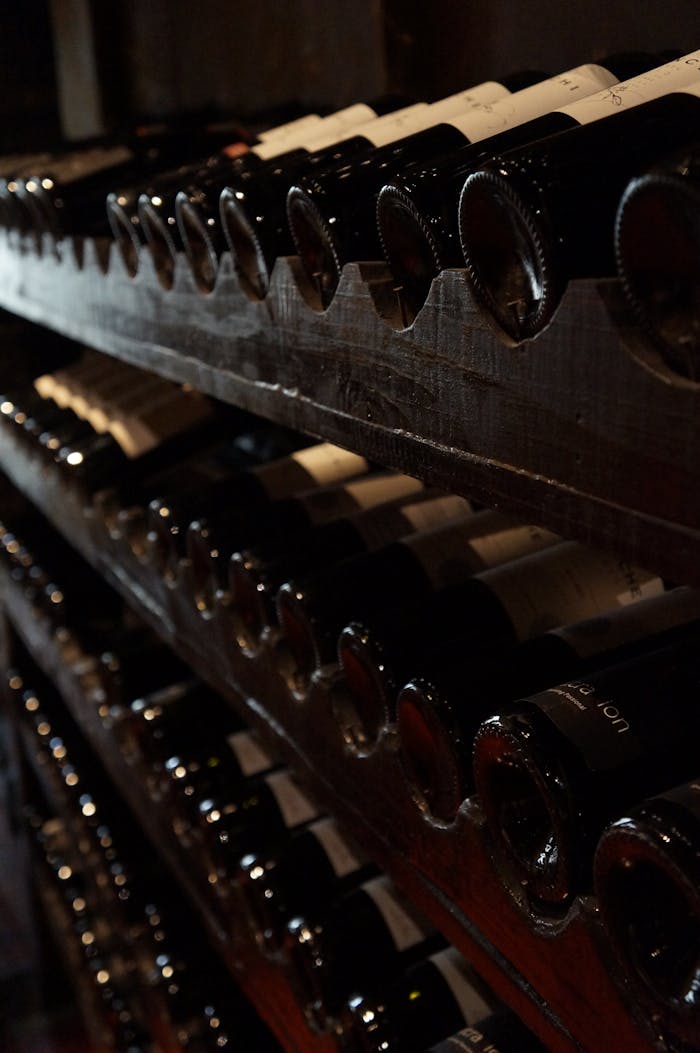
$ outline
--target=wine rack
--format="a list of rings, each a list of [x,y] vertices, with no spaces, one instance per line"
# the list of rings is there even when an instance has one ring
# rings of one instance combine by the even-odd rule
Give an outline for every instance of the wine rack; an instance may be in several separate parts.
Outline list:
[[[256,658],[238,649],[227,608],[221,603],[210,618],[201,616],[192,604],[187,564],[182,562],[180,580],[169,584],[134,557],[125,556],[126,548],[108,534],[100,518],[61,474],[36,460],[26,447],[9,438],[3,442],[0,465],[20,489],[37,504],[71,542],[182,656],[259,730],[309,784],[321,803],[331,809],[375,858],[459,948],[554,1053],[599,1049],[602,1018],[606,1034],[618,1050],[642,1053],[654,1047],[643,1025],[623,1004],[609,973],[613,967],[602,950],[594,900],[581,897],[566,918],[558,924],[533,923],[501,886],[492,866],[479,809],[470,801],[463,806],[454,825],[446,827],[426,819],[411,800],[398,765],[392,728],[386,729],[375,750],[362,757],[349,752],[333,715],[334,671],[315,677],[307,695],[292,692],[276,659],[276,641],[271,635]],[[10,580],[0,582],[10,615],[29,648],[64,689],[75,717],[85,722],[84,707],[56,647]],[[108,742],[100,739],[100,727],[87,728],[109,767],[113,764]],[[141,800],[131,801],[138,816],[146,814]],[[123,773],[114,772],[119,786],[128,786]],[[209,918],[213,936],[216,920]]]
[[[30,245],[0,237],[0,305],[106,352],[293,427],[348,446],[387,466],[404,470],[589,543],[609,548],[672,579],[700,585],[699,438],[700,387],[673,374],[630,322],[616,280],[572,282],[549,328],[530,344],[508,347],[491,329],[471,297],[462,271],[446,271],[434,281],[426,304],[409,330],[396,330],[395,298],[384,266],[377,263],[347,265],[330,310],[318,313],[295,257],[277,260],[267,300],[253,303],[239,288],[230,259],[225,253],[214,293],[199,293],[183,258],[177,261],[172,290],[162,288],[147,252],[142,252],[137,279],[129,279],[117,250],[104,242],[65,240],[56,253],[47,238],[40,257]]]

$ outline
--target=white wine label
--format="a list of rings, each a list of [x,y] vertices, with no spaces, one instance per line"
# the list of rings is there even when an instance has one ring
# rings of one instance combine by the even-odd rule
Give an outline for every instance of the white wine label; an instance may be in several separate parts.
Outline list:
[[[430,109],[436,124],[451,115],[485,103],[491,103],[508,96],[512,93],[503,85],[497,82],[489,81],[430,104]]]
[[[327,486],[364,473],[370,466],[365,458],[329,443],[320,443],[298,451],[288,457],[254,469],[255,473],[272,500],[280,499],[311,486]]]
[[[678,90],[685,90],[698,82],[700,75],[700,50],[676,60],[658,67],[631,79],[621,82],[557,110],[573,118],[580,124],[589,123],[621,111],[647,102]]]
[[[505,523],[502,528],[473,538],[470,544],[471,549],[479,556],[484,569],[497,566],[527,554],[539,551],[561,541],[560,536],[538,526]]]
[[[321,525],[342,517],[352,516],[385,503],[419,492],[423,489],[423,483],[411,477],[387,472],[360,479],[341,487],[321,488],[300,496],[306,513],[315,526]]]
[[[432,530],[420,531],[401,540],[420,563],[435,589],[461,582],[477,572],[543,549],[559,541],[559,537],[538,527],[512,523],[497,512],[485,511]]]
[[[388,501],[398,499],[411,494],[420,492],[425,485],[415,478],[405,475],[391,475],[374,476],[349,483],[344,488],[354,503],[356,510],[363,510],[371,508]]]
[[[267,752],[257,739],[248,731],[241,731],[229,735],[226,741],[234,754],[242,772],[245,777],[256,775],[273,767],[273,761]]]
[[[295,781],[287,772],[281,771],[267,777],[266,781],[274,795],[286,828],[293,828],[303,823],[308,822],[318,817],[319,813],[318,807],[308,798]]]
[[[307,115],[282,125],[276,126],[258,133],[258,139],[262,142],[267,142],[272,140],[279,136],[290,136],[299,133],[305,135],[313,127],[318,125],[322,120],[321,116],[317,114],[307,114]]]
[[[545,631],[594,616],[610,608],[627,604],[662,592],[664,588],[662,580],[609,554],[587,549],[575,542],[564,542],[542,552],[526,556],[516,564],[484,571],[479,577],[492,591],[508,613],[519,641],[529,639]]]
[[[263,160],[270,159],[287,151],[300,148],[312,152],[323,149],[343,139],[353,137],[356,129],[383,119],[377,118],[373,110],[365,104],[355,104],[318,121],[307,128],[303,128],[273,137],[254,147],[253,151]]]
[[[340,833],[334,820],[330,818],[324,818],[312,824],[309,829],[321,846],[336,876],[340,878],[358,871],[363,864],[362,860],[358,857]]]
[[[474,514],[472,504],[465,498],[455,495],[446,495],[437,498],[404,506],[401,510],[401,514],[411,531],[427,530],[445,525],[450,521],[464,519]]]
[[[465,1024],[473,1024],[486,1017],[492,1012],[492,1005],[483,999],[480,989],[474,985],[478,982],[466,960],[452,946],[430,956],[430,960],[441,973],[463,1015]]]
[[[390,114],[385,115],[353,129],[352,135],[360,135],[367,139],[373,146],[379,147],[395,141],[431,126],[435,122],[429,105],[425,103],[418,103]]]
[[[700,591],[686,587],[679,587],[598,616],[553,630],[553,634],[561,638],[582,658],[592,657],[655,634],[683,625],[700,618]],[[648,582],[641,589],[654,583]]]
[[[417,920],[407,913],[395,897],[389,879],[383,876],[374,879],[361,886],[363,891],[370,897],[379,911],[398,951],[404,951],[422,942],[428,936],[428,930],[422,929]]]
[[[47,181],[66,184],[81,178],[89,176],[107,168],[131,161],[134,156],[131,150],[125,147],[118,146],[109,148],[96,148],[89,150],[79,151],[67,157],[55,160],[50,163],[50,174],[41,182],[45,189],[53,189],[46,185]]]
[[[477,142],[548,113],[557,108],[617,83],[617,79],[603,67],[595,65],[583,65],[533,85],[499,100],[483,103],[481,107],[473,107],[464,112],[449,118],[449,123],[461,131],[470,142]]]

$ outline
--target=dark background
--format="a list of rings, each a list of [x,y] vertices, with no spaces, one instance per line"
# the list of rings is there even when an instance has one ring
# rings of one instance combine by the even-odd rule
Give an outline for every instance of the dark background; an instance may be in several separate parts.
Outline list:
[[[700,47],[700,5],[697,0],[582,0],[576,4],[558,0],[480,0],[368,0],[353,3],[333,0],[34,0],[29,3],[0,0],[0,146],[6,150],[31,145],[60,132],[73,138],[113,129],[130,121],[208,107],[245,116],[293,100],[310,107],[333,108],[389,90],[431,100],[501,73],[528,68],[554,72],[622,50],[693,50]]]

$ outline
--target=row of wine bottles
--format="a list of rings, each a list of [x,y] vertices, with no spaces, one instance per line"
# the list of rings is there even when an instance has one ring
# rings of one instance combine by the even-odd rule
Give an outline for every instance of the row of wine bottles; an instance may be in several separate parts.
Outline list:
[[[345,658],[346,683],[354,684],[359,712],[386,675],[391,685],[392,663],[423,662],[422,674],[400,692],[396,718],[403,766],[417,791],[439,817],[451,818],[464,796],[477,791],[505,880],[526,893],[532,911],[555,917],[592,884],[594,850],[603,834],[597,866],[614,876],[597,880],[605,918],[630,905],[623,924],[609,928],[640,996],[672,1019],[686,973],[654,970],[654,962],[674,962],[679,949],[663,955],[641,919],[655,909],[646,895],[663,881],[668,912],[655,932],[657,940],[677,941],[687,929],[673,926],[673,917],[692,918],[692,900],[686,895],[696,864],[679,841],[628,833],[679,800],[692,821],[694,784],[671,790],[695,775],[698,596],[689,589],[664,590],[658,579],[578,546],[556,541],[540,551],[474,576],[470,566],[461,585],[453,583],[460,564],[449,547],[450,590],[412,606],[412,560],[384,549],[370,576],[361,575],[357,559],[333,565],[324,572],[289,589],[295,604],[310,594],[319,614],[312,626],[315,638],[325,616],[338,617],[328,600],[356,595],[347,585],[352,580],[370,604],[363,633],[354,625],[347,636],[373,640],[367,626],[379,624],[385,635],[379,638],[370,676]],[[291,790],[292,805],[280,805],[280,777],[288,800],[289,774],[273,770],[231,798],[231,764],[212,763],[210,746],[198,757],[183,757],[177,735],[174,750],[152,778],[162,794],[164,777],[175,832],[186,841],[193,836],[206,866],[206,884],[221,887],[227,877],[243,868],[253,877],[243,885],[263,891],[253,914],[267,920],[276,895],[264,878],[271,870],[249,825],[239,826],[240,816],[263,816],[266,829],[302,828],[324,819],[305,791]],[[137,743],[169,713],[179,722],[178,709],[144,701],[131,708],[125,738]],[[397,605],[377,610],[377,595],[385,595],[389,581],[381,567],[393,563],[392,580],[402,581]],[[649,804],[604,834],[604,828],[646,796],[669,793],[670,805]],[[566,624],[551,614],[559,605],[594,617]],[[647,851],[638,871],[628,857],[637,837]],[[533,625],[528,640],[512,646],[523,624]],[[545,597],[553,628],[542,634]],[[260,927],[275,945],[274,926],[264,919]],[[139,691],[144,684],[133,671],[127,682]],[[460,611],[462,635],[455,633],[455,613]],[[469,756],[475,739],[474,777]],[[188,737],[195,721],[181,723]],[[439,531],[431,539],[441,549]],[[372,595],[374,573],[380,586]],[[690,1031],[699,1023],[691,1013]],[[644,879],[652,871],[659,882]]]
[[[680,371],[695,374],[697,311],[692,292],[697,282],[695,225],[685,219],[694,212],[698,150],[694,122],[698,108],[700,51],[667,61],[663,55],[618,55],[550,77],[529,72],[479,84],[438,102],[403,105],[396,99],[355,105],[330,116],[271,129],[251,147],[210,142],[219,151],[201,159],[201,136],[187,149],[160,144],[138,160],[122,146],[0,161],[0,201],[4,225],[61,240],[66,234],[106,234],[105,195],[110,226],[130,273],[137,273],[141,243],[147,243],[163,285],[171,286],[178,251],[185,250],[200,289],[213,290],[223,249],[229,247],[243,288],[254,300],[266,296],[275,258],[298,252],[308,281],[307,295],[316,308],[329,307],[346,261],[385,258],[390,266],[404,327],[423,305],[433,278],[446,267],[465,267],[473,290],[501,333],[516,342],[532,338],[549,323],[569,278],[612,275],[616,256],[624,286],[638,315]]]
[[[317,1027],[326,1027],[331,1010],[340,1018],[335,1027],[346,1050],[423,1051],[461,1028],[475,1045],[486,1034],[502,1052],[540,1049],[538,1043],[496,1000],[456,951],[448,946],[359,853],[328,817],[301,824],[296,833],[276,831],[265,815],[257,815],[247,825],[261,824],[255,836],[260,847],[257,857],[245,856],[242,865],[248,880],[247,899],[280,924],[303,906],[306,915],[290,922],[288,938],[295,943],[294,960],[288,967]],[[8,687],[14,711],[30,729],[37,760],[56,774],[77,844],[65,844],[67,831],[63,824],[45,852],[74,916],[72,925],[89,957],[91,972],[110,1000],[153,993],[164,995],[184,1050],[228,1048],[229,1036],[261,1042],[239,998],[221,999],[227,988],[215,968],[203,967],[196,927],[185,910],[172,911],[173,893],[167,894],[151,853],[102,782],[96,759],[82,746],[60,701],[35,670],[29,676],[16,669],[9,672]],[[178,696],[172,684],[129,708],[126,723],[143,725],[137,735],[143,760],[167,778],[167,764],[154,763],[190,736],[191,757],[185,782],[196,782],[198,755],[191,736],[202,713],[224,714],[219,700],[192,684]],[[215,720],[208,724],[209,769],[216,750],[225,759],[227,748]],[[256,782],[241,771],[228,771],[230,790],[238,780],[252,802]],[[34,821],[43,845],[57,827]],[[238,756],[252,758],[256,747],[252,741],[247,748],[237,746]],[[300,929],[314,932],[313,957]],[[152,797],[166,815],[166,798]],[[274,1049],[268,1039],[254,1048]],[[232,923],[241,928],[240,910]]]

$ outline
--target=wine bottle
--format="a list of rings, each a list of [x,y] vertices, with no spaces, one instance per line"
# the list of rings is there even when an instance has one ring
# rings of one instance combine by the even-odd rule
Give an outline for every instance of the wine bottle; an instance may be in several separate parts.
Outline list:
[[[261,541],[268,537],[289,539],[299,534],[309,535],[314,529],[352,514],[418,492],[423,485],[411,476],[386,472],[351,478],[356,474],[353,463],[340,466],[339,482],[331,486],[324,485],[275,502],[261,510],[260,516],[248,509],[219,513],[209,521],[200,519],[190,524],[187,540],[195,602],[200,611],[212,611],[217,591],[225,585],[225,569],[233,552],[250,541]],[[350,476],[351,482],[342,481],[347,472]]]
[[[648,1019],[655,1021],[670,1048],[693,1049],[700,1041],[700,1014],[698,1010],[698,953],[700,926],[700,782],[691,781],[634,807],[604,832],[595,855],[595,884],[605,929],[622,971],[620,981]]]
[[[665,585],[659,578],[604,553],[589,550],[573,542],[563,542],[476,574],[470,579],[438,589],[419,605],[417,596],[404,598],[403,603],[354,616],[339,638],[339,655],[345,676],[347,702],[353,722],[345,734],[358,734],[358,747],[366,748],[365,733],[377,734],[384,720],[393,718],[396,693],[407,680],[417,674],[433,648],[443,641],[460,640],[466,662],[477,661],[486,648],[500,648],[504,650],[553,628],[600,614],[662,592]]]
[[[318,292],[320,307],[327,307],[336,289],[343,264],[351,260],[379,259],[382,255],[375,220],[375,198],[382,186],[393,174],[412,162],[426,162],[432,158],[493,137],[566,103],[613,85],[621,77],[650,67],[652,60],[631,60],[617,57],[604,60],[604,65],[581,66],[499,98],[483,99],[456,112],[441,113],[439,107],[434,113],[434,120],[423,120],[410,135],[387,145],[371,153],[362,153],[333,168],[306,176],[291,188],[288,197],[288,219],[302,264]]]
[[[277,603],[279,622],[295,662],[300,683],[304,683],[315,669],[335,660],[339,633],[346,623],[378,610],[404,606],[406,611],[424,607],[431,595],[449,585],[453,588],[485,568],[559,542],[559,537],[537,527],[516,525],[496,512],[482,512],[431,530],[420,531],[378,551],[351,559],[306,580],[286,582],[278,592]]]
[[[233,732],[242,726],[240,720],[222,698],[200,681],[190,678],[173,683],[130,702],[121,719],[114,727],[114,734],[119,740],[124,752],[158,769],[178,750],[189,746],[195,751],[210,742],[216,741],[224,734]]]
[[[212,800],[238,791],[246,781],[271,771],[279,764],[251,731],[241,730],[219,737],[219,742],[207,741],[191,745],[186,743],[177,744],[178,752],[171,753],[163,764],[160,786],[161,795],[169,800],[171,811],[171,826],[181,842],[188,840],[192,829],[198,822],[200,801],[207,798]]]
[[[339,828],[333,819],[324,816],[293,835],[274,854],[250,853],[241,858],[236,877],[257,936],[269,951],[277,951],[283,946],[287,922],[294,916],[329,909],[333,903],[362,882],[374,875],[376,868]]]
[[[411,967],[388,987],[373,998],[362,993],[351,995],[342,1016],[344,1038],[348,1053],[423,1053],[427,1047],[463,1028],[476,1026],[492,1014],[496,1000],[470,966],[454,947],[447,947]]]
[[[287,837],[290,832],[320,817],[320,809],[287,769],[280,769],[258,778],[248,780],[233,793],[224,789],[218,798],[203,798],[198,801],[199,822],[203,837],[203,856],[213,883],[232,877],[241,858],[247,853],[268,850]]]
[[[448,115],[484,101],[489,101],[508,94],[507,83],[485,82],[431,105],[419,104],[384,114],[380,118],[357,124],[351,132],[343,128],[330,128],[310,142],[307,149],[276,159],[275,163],[258,172],[248,170],[229,180],[221,195],[221,220],[243,290],[253,299],[263,299],[268,290],[271,270],[277,256],[294,253],[294,243],[287,228],[286,205],[287,192],[296,179],[313,171],[338,166],[374,149],[404,138],[408,132],[434,124],[441,114]],[[183,234],[188,221],[187,200],[180,198],[178,214]],[[534,75],[516,77],[518,86],[542,77]],[[197,230],[189,229],[187,241],[196,245]]]
[[[499,156],[466,178],[459,205],[459,231],[466,266],[472,290],[507,337],[517,342],[535,337],[550,321],[570,278],[611,276],[615,271],[613,234],[616,208],[628,179],[666,153],[693,142],[689,129],[700,111],[700,81],[695,64],[683,64],[682,60],[562,109],[565,117],[578,125],[546,140]],[[592,158],[605,156],[604,173]],[[576,200],[575,218],[570,206]]]
[[[169,647],[146,631],[139,629],[132,631],[127,631],[114,650],[104,650],[99,656],[99,673],[105,704],[109,710],[118,711],[135,699],[163,687],[167,683],[173,683],[187,679],[190,671],[184,661]]]
[[[465,265],[458,229],[458,200],[466,178],[485,162],[507,151],[542,140],[591,119],[591,109],[583,98],[570,109],[566,96],[553,103],[561,108],[496,134],[476,144],[431,158],[428,164],[411,164],[385,181],[377,200],[377,222],[384,255],[388,262],[397,291],[404,325],[410,324],[425,301],[432,281],[441,270],[450,267],[461,268]],[[629,56],[619,65],[612,63],[622,77],[641,79],[640,75],[662,57]],[[683,60],[658,67],[660,77],[671,71],[689,78],[694,67],[691,55],[690,64],[684,67]],[[613,107],[618,96],[612,88],[607,95]],[[625,105],[629,105],[629,96],[624,95]],[[653,70],[648,77],[655,77],[658,70]]]
[[[369,880],[337,902],[324,914],[292,918],[287,927],[286,946],[295,970],[294,979],[310,1022],[319,1030],[324,1030],[332,1018],[337,1017],[346,1001],[359,984],[368,995],[377,992],[409,966],[442,946],[445,942],[393,886],[387,877],[379,876]]]
[[[369,465],[365,458],[329,443],[319,443],[299,449],[299,441],[292,445],[293,453],[281,456],[275,449],[274,434],[267,436],[262,433],[262,449],[251,448],[247,452],[249,468],[217,481],[204,490],[193,486],[190,478],[185,488],[168,500],[152,500],[149,506],[149,553],[151,560],[160,572],[166,575],[173,572],[173,567],[185,553],[186,535],[183,530],[196,518],[209,516],[223,499],[234,512],[253,516],[273,503],[298,491],[367,472]],[[285,454],[290,448],[289,437],[285,433],[276,449]]]
[[[478,1025],[465,1028],[444,1040],[430,1047],[425,1053],[545,1053],[545,1048],[533,1034],[526,1028],[515,1014],[503,1011],[495,1014],[482,1021]]]
[[[277,624],[275,601],[276,593],[285,581],[319,573],[322,569],[349,557],[375,551],[413,532],[443,525],[472,514],[473,508],[469,501],[456,495],[437,494],[429,489],[359,513],[348,518],[342,518],[315,529],[308,534],[296,535],[283,542],[273,540],[233,554],[229,568],[229,586],[232,602],[230,610],[238,643],[245,650],[253,652],[259,647],[261,637],[267,628]]]
[[[473,791],[471,756],[473,739],[480,722],[516,697],[530,693],[659,647],[688,631],[687,625],[700,619],[700,592],[686,588],[679,588],[538,636],[505,653],[499,647],[475,661],[465,660],[463,640],[459,639],[438,647],[429,655],[419,674],[410,680],[397,695],[396,710],[401,764],[414,795],[420,799],[427,811],[445,821],[451,820],[464,799]],[[370,697],[365,695],[356,709],[373,714]],[[379,679],[380,673],[373,670],[375,680]],[[359,677],[347,685],[355,686]]]
[[[195,128],[155,127],[139,129],[135,135],[121,142],[95,144],[85,149],[74,149],[45,164],[34,165],[31,173],[23,177],[19,191],[33,210],[39,236],[48,232],[56,242],[68,235],[102,237],[110,233],[104,207],[105,196],[113,187],[141,181],[152,172],[169,168],[187,158],[201,157],[219,145],[229,144],[234,137],[242,150],[247,149],[247,143],[240,141],[245,134],[238,123],[233,122]]]
[[[700,179],[700,151],[694,147],[683,151],[630,182],[620,201],[615,222],[615,249],[618,274],[635,318],[672,370],[692,380],[700,377],[697,288],[697,230],[694,222]]]
[[[218,220],[218,201],[221,190],[238,171],[259,170],[266,161],[286,158],[297,149],[305,153],[304,144],[323,134],[330,141],[342,135],[344,131],[376,116],[372,105],[356,104],[313,122],[292,122],[287,128],[276,131],[243,153],[226,151],[213,156],[193,171],[184,171],[179,179],[141,194],[138,200],[139,223],[152,255],[160,281],[166,288],[172,284],[176,254],[184,241],[195,279],[201,291],[212,292],[216,279],[219,256],[224,247]],[[181,223],[178,219],[176,205],[178,195],[186,207]],[[395,106],[396,102],[388,98],[375,104],[380,111],[385,105]]]
[[[698,764],[693,746],[700,721],[695,700],[699,677],[697,630],[678,643],[588,675],[585,680],[567,682],[519,702],[485,721],[476,735],[474,745],[474,778],[494,847],[521,893],[524,889],[531,910],[554,916],[568,909],[574,896],[590,886],[593,851],[605,826],[634,803],[692,776]]]

